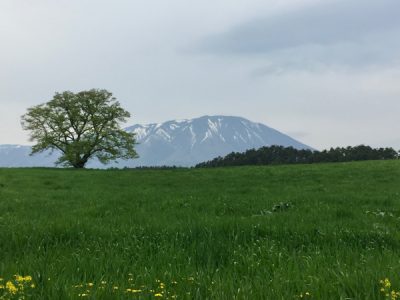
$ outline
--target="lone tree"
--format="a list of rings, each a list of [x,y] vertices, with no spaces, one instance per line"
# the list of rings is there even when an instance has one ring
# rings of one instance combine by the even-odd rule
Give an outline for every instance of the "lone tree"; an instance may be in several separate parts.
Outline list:
[[[130,117],[130,113],[123,109],[109,91],[94,89],[77,93],[68,92],[56,93],[53,99],[46,103],[29,108],[26,114],[22,116],[21,124],[24,129],[30,131],[30,140],[37,142],[32,148],[31,155],[48,149],[53,150],[59,150],[62,154],[56,163],[66,166],[71,166],[75,168],[83,168],[90,159],[96,157],[104,164],[119,158],[124,159],[136,158],[137,154],[133,147],[136,143],[134,134],[121,129],[120,124]]]

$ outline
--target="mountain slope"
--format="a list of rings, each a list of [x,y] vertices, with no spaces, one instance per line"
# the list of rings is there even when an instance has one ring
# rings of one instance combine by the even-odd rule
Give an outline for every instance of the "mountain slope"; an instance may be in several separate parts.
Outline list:
[[[4,145],[0,145],[0,167],[54,167],[54,163],[57,159],[57,155],[48,151],[30,156],[31,148],[30,146],[16,145],[10,145],[6,144]]]
[[[298,149],[311,149],[311,148],[274,129],[259,123],[255,123],[240,117],[218,116],[205,116],[189,120],[180,120],[168,121],[160,124],[136,125],[126,128],[127,131],[136,133],[137,143],[137,148],[140,158],[135,160],[127,161],[122,161],[117,164],[109,164],[108,166],[120,167],[175,165],[182,166],[191,166],[204,161],[212,159],[218,156],[223,156],[231,152],[242,152],[248,149],[274,145],[291,146]],[[52,166],[57,157],[56,154],[45,153],[29,157],[30,146],[4,145],[0,147],[0,166],[7,167],[40,166]],[[91,161],[87,167],[104,167],[96,161]]]

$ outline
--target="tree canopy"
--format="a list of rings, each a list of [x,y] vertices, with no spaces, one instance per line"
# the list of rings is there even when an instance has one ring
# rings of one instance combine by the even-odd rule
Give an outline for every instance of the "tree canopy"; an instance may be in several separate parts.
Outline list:
[[[96,158],[104,164],[119,159],[129,159],[138,157],[134,147],[136,143],[134,134],[123,130],[120,125],[130,117],[130,113],[122,108],[117,100],[106,90],[93,89],[76,93],[68,91],[56,93],[51,101],[29,108],[26,114],[22,116],[21,123],[24,129],[30,131],[30,140],[37,142],[32,148],[32,154],[48,150],[57,150],[62,153],[56,164],[78,168],[83,168],[91,158]]]

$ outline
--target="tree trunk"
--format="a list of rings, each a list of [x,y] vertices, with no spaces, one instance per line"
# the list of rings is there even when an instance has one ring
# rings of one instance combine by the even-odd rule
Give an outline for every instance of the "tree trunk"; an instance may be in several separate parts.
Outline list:
[[[84,168],[85,164],[86,164],[87,160],[85,161],[80,161],[74,164],[73,165],[74,168],[80,169]]]

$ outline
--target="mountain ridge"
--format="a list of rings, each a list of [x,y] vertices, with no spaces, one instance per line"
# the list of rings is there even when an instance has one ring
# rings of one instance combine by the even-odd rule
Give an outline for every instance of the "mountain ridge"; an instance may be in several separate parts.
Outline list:
[[[191,166],[204,161],[233,152],[242,152],[249,149],[272,145],[291,146],[297,149],[312,149],[312,148],[264,124],[253,122],[241,117],[220,115],[212,116],[206,115],[198,118],[175,120],[170,120],[162,123],[136,124],[125,128],[125,130],[135,133],[138,144],[136,148],[139,155],[138,159],[127,161],[121,161],[104,166],[95,161],[91,161],[87,166],[92,168],[111,167],[158,166],[165,165]],[[37,156],[27,156],[30,151],[30,146],[11,145],[7,148],[0,145],[0,166],[53,166],[52,161],[57,160],[55,154],[42,153]],[[19,153],[20,157],[12,157],[13,153]],[[19,164],[18,160],[25,163]],[[8,152],[8,163],[6,157]]]

